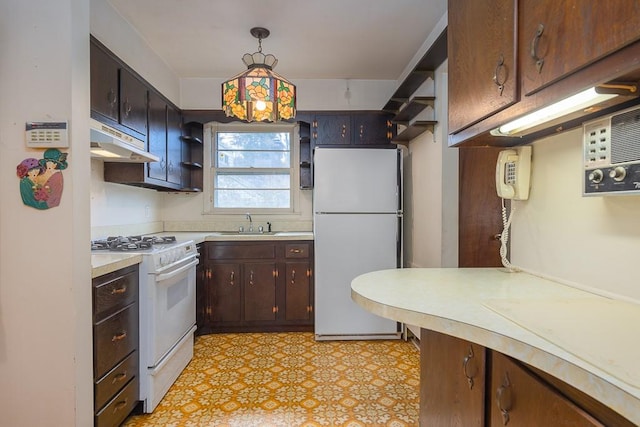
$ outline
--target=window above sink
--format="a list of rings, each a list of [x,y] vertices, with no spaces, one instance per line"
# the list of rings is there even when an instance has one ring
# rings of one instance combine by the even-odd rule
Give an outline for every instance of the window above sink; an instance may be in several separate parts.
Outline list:
[[[205,153],[209,153],[205,190],[204,213],[227,214],[240,214],[249,209],[253,212],[265,214],[294,212],[297,201],[299,184],[298,165],[296,161],[298,149],[296,124],[250,124],[232,123],[230,124],[211,124],[209,137],[206,142]]]

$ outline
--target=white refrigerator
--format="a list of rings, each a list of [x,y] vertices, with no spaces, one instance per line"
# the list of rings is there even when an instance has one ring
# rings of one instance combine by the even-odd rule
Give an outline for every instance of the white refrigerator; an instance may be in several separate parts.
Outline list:
[[[356,277],[367,272],[401,267],[402,203],[402,162],[400,150],[394,149],[339,148],[327,148],[317,147],[314,156],[314,185],[313,200],[314,216],[315,290],[315,340],[398,339],[401,329],[397,322],[374,315],[356,304],[351,298],[351,281]]]

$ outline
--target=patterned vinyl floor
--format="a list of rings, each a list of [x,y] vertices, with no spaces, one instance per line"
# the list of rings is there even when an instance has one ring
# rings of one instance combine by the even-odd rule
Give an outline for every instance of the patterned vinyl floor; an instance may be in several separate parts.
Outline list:
[[[419,352],[413,344],[405,341],[346,341],[316,342],[312,333],[249,333],[245,334],[215,334],[196,337],[193,359],[152,414],[130,416],[125,423],[125,427],[151,427],[184,426],[193,427],[226,426],[232,427],[301,426],[384,426],[401,427],[418,425],[419,399]]]

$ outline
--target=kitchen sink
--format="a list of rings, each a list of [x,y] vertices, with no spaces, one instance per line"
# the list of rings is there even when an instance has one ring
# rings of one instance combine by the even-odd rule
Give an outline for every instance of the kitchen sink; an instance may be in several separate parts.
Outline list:
[[[274,235],[279,233],[273,232],[260,232],[256,231],[252,232],[244,231],[243,232],[237,231],[217,231],[213,233],[215,234],[228,235]]]

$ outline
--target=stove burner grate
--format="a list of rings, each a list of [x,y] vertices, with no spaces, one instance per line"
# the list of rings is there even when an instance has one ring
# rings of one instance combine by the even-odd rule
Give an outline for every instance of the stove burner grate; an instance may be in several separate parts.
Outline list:
[[[177,242],[175,236],[125,236],[111,236],[104,239],[95,240],[91,242],[91,249],[94,250],[119,251],[131,251],[151,249],[155,244],[169,244]]]

